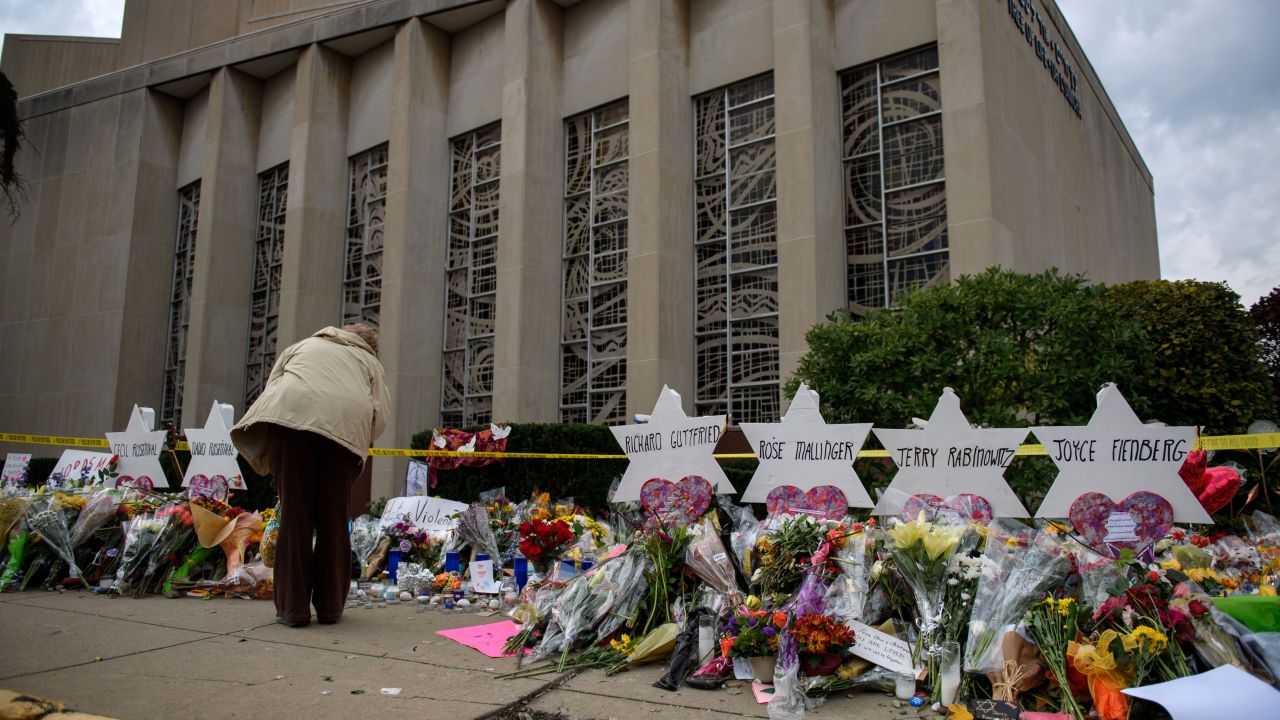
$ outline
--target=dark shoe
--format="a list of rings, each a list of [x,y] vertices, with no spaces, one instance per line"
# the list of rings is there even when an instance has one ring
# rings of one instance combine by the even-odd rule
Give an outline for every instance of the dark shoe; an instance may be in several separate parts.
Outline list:
[[[299,628],[308,626],[310,624],[310,620],[291,621],[281,617],[276,617],[275,622],[282,625],[293,628]]]
[[[340,618],[316,618],[319,624],[329,625],[336,624]]]

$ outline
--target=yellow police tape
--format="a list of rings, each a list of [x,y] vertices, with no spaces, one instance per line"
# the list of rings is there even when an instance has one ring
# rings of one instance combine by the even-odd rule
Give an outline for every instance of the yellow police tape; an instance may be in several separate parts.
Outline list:
[[[625,459],[623,454],[510,452],[468,452],[464,451],[376,448],[371,448],[368,453],[373,456],[400,457],[453,457],[515,459],[612,460]],[[1272,449],[1280,446],[1280,433],[1261,433],[1244,435],[1200,436],[1194,449],[1213,450]],[[109,448],[105,439],[6,433],[0,433],[0,442],[92,448]],[[1048,455],[1042,444],[1028,443],[1019,447],[1015,454],[1022,456]],[[714,455],[718,460],[755,459],[753,453],[723,453]],[[864,449],[859,454],[859,458],[885,458],[890,456],[886,450]],[[186,441],[177,443],[176,450],[188,451]]]

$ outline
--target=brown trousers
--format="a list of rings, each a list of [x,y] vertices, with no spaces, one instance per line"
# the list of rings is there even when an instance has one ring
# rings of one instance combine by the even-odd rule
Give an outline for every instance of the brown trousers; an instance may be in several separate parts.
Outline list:
[[[292,623],[311,619],[310,605],[314,604],[317,618],[322,621],[336,621],[343,613],[351,572],[348,503],[351,487],[360,470],[360,458],[338,444],[318,434],[273,425],[268,435],[268,452],[275,483],[281,502],[281,519],[274,572],[274,600],[278,616]]]

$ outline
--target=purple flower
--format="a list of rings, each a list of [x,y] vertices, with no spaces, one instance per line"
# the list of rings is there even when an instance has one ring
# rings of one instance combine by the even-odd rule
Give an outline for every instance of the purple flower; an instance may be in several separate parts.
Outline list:
[[[776,635],[776,630],[771,626],[766,625],[763,630],[763,634],[770,639]]]
[[[408,552],[412,549],[412,545],[409,540],[405,539],[400,542],[399,548],[401,552]]]
[[[756,627],[758,621],[757,618],[751,618],[748,623],[748,626],[752,628]]]

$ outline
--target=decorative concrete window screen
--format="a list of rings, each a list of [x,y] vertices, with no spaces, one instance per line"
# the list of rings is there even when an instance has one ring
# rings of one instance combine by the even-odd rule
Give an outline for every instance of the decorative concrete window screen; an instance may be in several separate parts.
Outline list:
[[[624,100],[568,119],[565,123],[565,164],[560,421],[564,422],[618,424],[626,421],[627,274],[628,165],[628,102]]]
[[[493,124],[452,140],[449,242],[446,263],[446,281],[444,343],[442,360],[441,423],[448,427],[489,423],[492,416],[497,273],[496,256],[499,225],[499,185],[501,165],[501,125]]]
[[[695,280],[696,408],[699,415],[729,414],[731,423],[776,421],[780,415],[775,124],[773,76],[765,75],[699,96],[694,100],[695,142]]]
[[[350,183],[343,284],[342,324],[362,322],[375,328],[379,327],[381,290],[383,237],[385,221],[388,168],[388,144],[384,143],[350,158]]]
[[[847,306],[859,316],[874,308],[892,307],[904,290],[949,281],[949,264],[938,53],[934,45],[844,71],[840,77],[842,90],[845,226],[848,259]]]
[[[277,355],[277,336],[286,214],[289,164],[285,163],[259,174],[259,202],[252,281],[246,372],[246,392],[244,408],[248,408],[263,390]]]
[[[179,199],[178,218],[174,256],[174,264],[163,378],[161,424],[171,422],[180,427],[188,326],[189,321],[200,195],[200,181],[198,180],[178,190]]]

